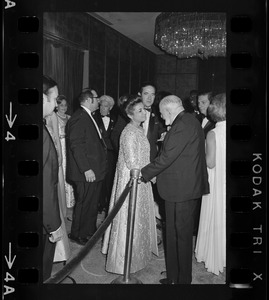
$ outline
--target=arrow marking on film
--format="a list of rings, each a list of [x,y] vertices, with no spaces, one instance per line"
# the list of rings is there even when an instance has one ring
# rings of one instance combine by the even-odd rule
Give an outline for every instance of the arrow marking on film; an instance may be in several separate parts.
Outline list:
[[[5,115],[10,128],[12,128],[13,125],[17,116],[17,114],[15,115],[13,121],[12,118],[12,102],[10,102],[10,106],[9,119],[7,115]]]

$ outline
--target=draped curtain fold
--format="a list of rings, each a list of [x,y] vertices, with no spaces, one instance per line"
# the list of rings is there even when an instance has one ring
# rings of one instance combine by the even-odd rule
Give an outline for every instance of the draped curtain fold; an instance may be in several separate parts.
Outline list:
[[[61,44],[56,41],[54,41],[44,38],[43,43],[43,74],[47,75],[54,79],[58,83],[59,94],[62,94],[66,96],[69,103],[69,108],[67,113],[72,114],[73,111],[78,107],[77,98],[83,87],[83,67],[84,53],[81,49],[76,49],[67,45]]]

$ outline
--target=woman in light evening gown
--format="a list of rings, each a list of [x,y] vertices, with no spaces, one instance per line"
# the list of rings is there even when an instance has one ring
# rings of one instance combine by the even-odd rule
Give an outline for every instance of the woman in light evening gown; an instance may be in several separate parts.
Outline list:
[[[120,144],[119,153],[110,203],[109,208],[110,212],[126,186],[130,178],[130,170],[136,168],[140,169],[150,162],[150,145],[140,125],[146,118],[146,113],[141,100],[138,96],[130,96],[124,105],[125,111],[130,119],[130,123],[127,124],[120,137]],[[155,218],[154,201],[150,182],[138,184],[137,193],[137,199],[135,217],[132,256],[130,273],[134,273],[144,268],[150,261],[153,253],[158,256],[157,238]],[[123,275],[124,269],[125,248],[128,213],[128,206],[129,194],[121,208],[111,224],[106,231],[104,236],[102,248],[102,253],[107,254],[106,267],[106,271]]]
[[[223,272],[226,265],[226,96],[224,93],[215,96],[208,108],[208,114],[213,121],[217,122],[215,128],[208,132],[206,139],[206,159],[207,163],[210,189],[210,193],[202,197],[202,201],[199,226],[195,251],[195,255],[198,262],[204,262],[208,272],[211,272],[219,276],[219,272]]]
[[[58,197],[59,201],[60,215],[62,223],[61,224],[63,232],[63,238],[56,243],[55,253],[53,262],[60,262],[67,261],[70,256],[70,247],[65,224],[66,210],[65,190],[64,187],[64,179],[62,161],[62,152],[59,134],[58,120],[55,111],[53,114],[46,117],[46,125],[55,145],[57,152],[59,164],[58,177]]]
[[[66,97],[63,95],[59,95],[57,99],[57,103],[58,105],[56,114],[58,119],[59,134],[62,152],[62,161],[64,180],[65,193],[66,203],[67,208],[71,208],[73,207],[75,202],[73,188],[67,181],[66,183],[66,144],[65,133],[65,129],[67,122],[70,117],[70,115],[66,114],[67,108],[68,110],[68,105]]]

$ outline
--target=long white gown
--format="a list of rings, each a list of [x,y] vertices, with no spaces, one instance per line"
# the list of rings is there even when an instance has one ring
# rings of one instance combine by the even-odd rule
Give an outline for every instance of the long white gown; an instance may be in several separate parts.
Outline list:
[[[59,134],[62,152],[62,162],[64,181],[65,194],[66,204],[67,208],[71,208],[74,206],[75,202],[74,193],[72,185],[66,182],[66,139],[65,130],[66,124],[70,116],[68,115],[64,118],[57,113],[56,113],[58,120],[59,130]]]
[[[226,121],[216,122],[216,127],[211,131],[215,131],[216,145],[216,164],[214,168],[208,170],[210,190],[209,194],[203,196],[202,201],[199,226],[195,251],[195,255],[198,262],[204,262],[208,272],[209,271],[219,276],[219,272],[223,272],[224,268],[226,265]]]
[[[155,216],[154,205],[154,201],[152,192],[151,183],[142,183],[138,184],[135,217],[132,257],[130,273],[134,273],[144,268],[150,261],[153,253],[158,256],[157,238]],[[150,162],[150,146],[148,141],[144,134],[142,127],[137,128],[129,122],[124,129],[120,138],[120,148],[110,203],[109,212],[111,211],[120,195],[123,191],[130,178],[130,170],[134,168],[140,169]],[[112,223],[105,232],[102,249],[102,254],[107,254],[106,271],[123,275],[124,269],[124,264],[128,208],[128,203],[129,197],[128,195],[120,210],[114,219]]]

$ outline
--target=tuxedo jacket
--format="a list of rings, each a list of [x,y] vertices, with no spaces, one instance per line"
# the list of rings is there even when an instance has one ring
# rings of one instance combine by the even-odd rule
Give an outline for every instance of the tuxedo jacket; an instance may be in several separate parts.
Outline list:
[[[110,121],[107,130],[105,128],[100,111],[101,110],[97,110],[94,114],[93,116],[98,126],[102,136],[106,144],[107,148],[107,150],[114,150],[114,148],[111,141],[111,134],[113,130],[117,120],[117,116],[112,113],[110,113]]]
[[[157,176],[157,186],[160,196],[165,200],[173,202],[180,202],[198,198],[205,194],[209,193],[209,187],[207,169],[205,155],[205,146],[204,133],[198,120],[192,115],[192,114],[182,111],[176,118],[172,124],[171,128],[166,135],[160,152],[153,162],[142,168],[141,172],[143,177],[147,180]]]
[[[203,128],[204,134],[206,139],[206,137],[208,132],[213,129],[215,128],[215,123],[209,120],[208,121]]]
[[[58,195],[57,191],[58,177],[58,170],[59,170],[57,154],[53,141],[45,125],[43,123],[43,233],[48,235],[52,232],[57,230],[60,227],[61,223],[59,207]]]
[[[100,181],[104,179],[107,171],[107,151],[105,143],[100,137],[93,121],[85,109],[81,107],[76,111],[75,111],[68,121],[66,127],[66,136],[67,158],[67,164],[66,171],[68,179],[74,182],[86,182],[86,180],[84,172],[91,169],[95,173],[96,181]]]
[[[155,107],[152,107],[151,110],[148,128],[147,135],[148,140],[150,144],[150,161],[153,161],[156,156],[157,156],[158,150],[157,145],[157,141],[160,137],[162,133],[166,130],[163,122],[160,118],[158,113]]]

